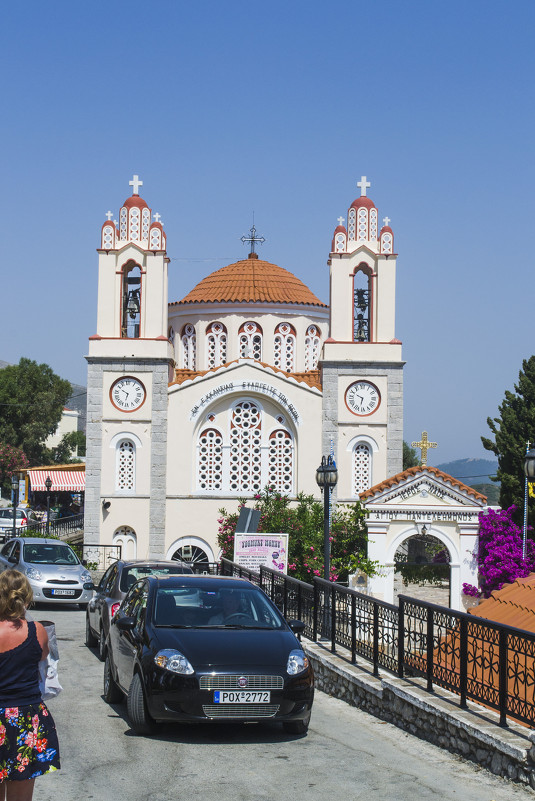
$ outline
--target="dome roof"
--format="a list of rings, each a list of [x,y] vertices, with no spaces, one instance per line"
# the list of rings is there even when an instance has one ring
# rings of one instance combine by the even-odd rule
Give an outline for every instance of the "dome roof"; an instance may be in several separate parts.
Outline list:
[[[133,207],[144,208],[148,208],[147,203],[138,195],[132,195],[127,198],[122,206],[128,208]]]
[[[351,204],[350,208],[358,209],[359,207],[376,208],[375,204],[369,197],[365,196],[360,196]]]
[[[306,286],[303,282],[287,270],[276,265],[259,259],[257,253],[250,253],[248,258],[226,266],[212,273],[201,281],[194,289],[179,302],[170,304],[175,305],[206,302],[211,303],[276,303],[299,304],[326,307]]]

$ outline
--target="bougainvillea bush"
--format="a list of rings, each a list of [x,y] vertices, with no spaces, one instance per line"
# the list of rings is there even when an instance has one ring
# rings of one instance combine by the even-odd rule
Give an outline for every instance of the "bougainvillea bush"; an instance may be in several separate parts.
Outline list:
[[[294,502],[271,487],[266,487],[262,492],[254,496],[253,507],[261,511],[258,533],[289,533],[288,575],[308,582],[315,576],[323,577],[323,541],[324,537],[323,504],[314,500],[313,496],[300,493]],[[377,572],[378,565],[367,558],[367,532],[365,522],[365,512],[359,502],[347,506],[340,505],[333,507],[331,527],[331,554],[330,577],[331,581],[345,581],[350,573],[361,570],[370,577]],[[233,560],[234,535],[240,509],[247,503],[251,505],[251,500],[240,499],[237,512],[231,514],[222,508],[219,513],[219,524],[218,543],[223,557]]]
[[[20,449],[14,446],[0,442],[0,483],[4,488],[9,489],[10,485],[10,481],[12,474],[24,469],[28,468],[29,464],[28,460],[24,452]]]
[[[494,590],[499,590],[507,583],[512,583],[518,578],[523,578],[535,571],[535,544],[530,538],[526,542],[526,558],[522,556],[523,546],[523,531],[513,520],[516,507],[512,506],[498,511],[490,510],[479,515],[479,547],[477,555],[480,589],[468,584],[463,584],[463,594],[471,596],[488,598]]]

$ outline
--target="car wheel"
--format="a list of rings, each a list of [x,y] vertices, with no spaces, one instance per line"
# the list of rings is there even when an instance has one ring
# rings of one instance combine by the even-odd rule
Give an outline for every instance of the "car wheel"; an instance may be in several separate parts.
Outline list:
[[[88,614],[86,614],[86,626],[85,643],[87,647],[93,648],[96,646],[98,641],[91,628]]]
[[[311,712],[309,712],[306,718],[302,720],[289,721],[283,722],[283,727],[285,732],[290,734],[299,735],[303,735],[307,734],[310,722]]]
[[[100,661],[104,662],[106,658],[107,647],[106,646],[106,639],[105,634],[103,628],[100,629],[98,644],[98,656]]]
[[[112,673],[109,655],[105,658],[104,669],[104,681],[103,685],[104,689],[104,698],[107,703],[117,703],[123,700],[123,693],[113,678]]]
[[[141,679],[140,674],[136,673],[133,677],[127,698],[127,709],[131,727],[135,733],[142,735],[149,735],[152,731],[154,722],[147,711]]]

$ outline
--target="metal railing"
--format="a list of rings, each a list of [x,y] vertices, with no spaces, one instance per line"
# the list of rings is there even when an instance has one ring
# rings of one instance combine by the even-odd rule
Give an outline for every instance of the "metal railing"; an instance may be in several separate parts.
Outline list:
[[[47,536],[64,538],[79,531],[82,532],[84,527],[84,514],[74,516],[50,520],[48,526],[46,521],[36,522],[30,524],[16,529],[16,536],[23,536],[27,537],[34,536]],[[6,537],[9,538],[13,535],[11,529],[8,533],[6,530]]]
[[[386,603],[337,584],[316,577],[310,585],[263,566],[258,574],[222,558],[219,573],[246,578],[263,589],[286,617],[300,619],[305,623],[304,635],[315,642],[320,635],[330,641],[332,653],[338,645],[349,650],[353,664],[358,656],[372,662],[374,675],[378,675],[380,668],[401,677],[419,676],[426,679],[428,692],[436,685],[460,696],[460,708],[466,708],[468,698],[500,713],[500,725],[506,726],[508,717],[535,727],[535,634],[434,604],[399,595],[399,606]]]

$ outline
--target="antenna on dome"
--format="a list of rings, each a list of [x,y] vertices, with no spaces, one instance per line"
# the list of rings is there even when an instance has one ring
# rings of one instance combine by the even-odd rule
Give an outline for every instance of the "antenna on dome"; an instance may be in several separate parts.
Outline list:
[[[254,223],[254,211],[253,213],[253,224],[250,230],[250,236],[248,237],[244,236],[240,237],[243,244],[247,243],[251,243],[251,253],[248,255],[256,254],[255,245],[258,241],[258,243],[262,244],[266,241],[264,237],[260,237],[256,236],[256,229]]]

